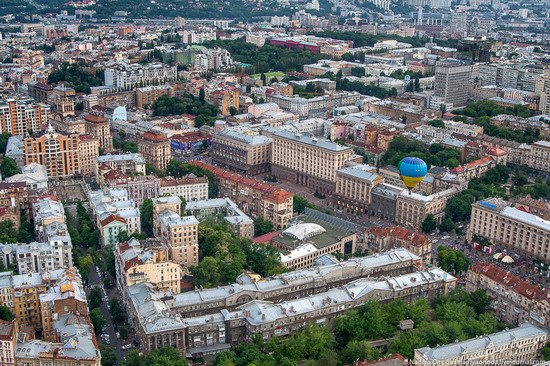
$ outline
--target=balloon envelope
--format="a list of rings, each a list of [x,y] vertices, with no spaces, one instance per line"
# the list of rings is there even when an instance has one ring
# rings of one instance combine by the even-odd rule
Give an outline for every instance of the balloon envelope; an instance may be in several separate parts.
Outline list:
[[[406,187],[410,190],[414,188],[417,184],[423,180],[427,173],[427,165],[422,159],[415,157],[406,157],[399,162],[398,168],[402,179]]]

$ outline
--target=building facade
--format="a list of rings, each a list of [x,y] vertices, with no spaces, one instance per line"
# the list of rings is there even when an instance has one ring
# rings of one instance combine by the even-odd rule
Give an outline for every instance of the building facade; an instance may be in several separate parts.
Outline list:
[[[443,103],[458,107],[466,104],[468,97],[469,83],[471,70],[471,66],[462,64],[458,62],[453,62],[439,61],[436,63],[435,74],[435,83],[434,96],[440,98]],[[435,108],[439,106],[431,106]]]
[[[344,167],[345,162],[351,159],[353,153],[353,149],[326,140],[322,140],[303,135],[295,134],[285,131],[277,131],[272,134],[273,141],[272,156],[272,174],[278,178],[290,181],[307,187],[325,195],[331,195],[335,191],[336,185],[336,171]]]
[[[516,364],[522,364],[531,362],[540,356],[540,352],[547,342],[550,334],[547,330],[537,327],[529,323],[526,323],[517,328],[467,340],[433,348],[427,347],[415,350],[414,363],[420,365],[439,365],[443,364],[447,365],[458,366],[468,364],[499,363],[497,362]]]
[[[160,135],[149,132],[146,132],[138,137],[138,151],[145,159],[145,161],[161,171],[165,171],[171,158],[170,140],[167,138]]]
[[[270,172],[270,164],[272,139],[268,137],[259,135],[250,135],[229,129],[213,134],[211,151],[212,155],[212,161],[216,164],[247,175],[256,175]]]
[[[473,204],[471,218],[467,236],[468,241],[474,243],[477,236],[485,237],[490,240],[492,244],[505,247],[528,256],[547,261],[550,260],[550,222],[544,220],[539,217],[512,207],[510,203],[501,199],[495,198],[489,198]]]
[[[48,118],[50,110],[49,104],[35,103],[32,98],[18,98],[8,99],[0,101],[0,131],[3,133],[9,133],[14,136],[17,135],[24,135],[43,130],[48,126]]]

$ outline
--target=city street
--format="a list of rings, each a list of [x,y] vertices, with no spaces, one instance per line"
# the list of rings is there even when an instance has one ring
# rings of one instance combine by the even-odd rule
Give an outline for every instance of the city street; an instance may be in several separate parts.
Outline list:
[[[103,301],[101,305],[101,311],[105,320],[106,328],[106,332],[110,337],[111,344],[106,346],[112,348],[117,358],[117,365],[121,364],[123,360],[125,355],[125,351],[121,348],[123,344],[123,340],[117,339],[113,321],[106,301]],[[90,273],[88,279],[88,287],[87,294],[88,296],[92,287],[98,286],[103,284],[97,272],[95,266]],[[99,334],[96,334],[97,340],[98,342],[102,343],[101,339]]]

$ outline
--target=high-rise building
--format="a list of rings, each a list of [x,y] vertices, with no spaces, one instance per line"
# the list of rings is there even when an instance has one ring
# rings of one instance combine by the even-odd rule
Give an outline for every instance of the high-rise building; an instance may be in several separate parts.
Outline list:
[[[550,114],[550,74],[544,74],[539,77],[536,84],[536,93],[540,94],[540,99],[539,110],[544,114]]]
[[[37,163],[46,167],[48,177],[66,177],[81,174],[81,169],[79,155],[79,135],[75,134],[67,134],[57,133],[50,125],[44,133],[28,137],[24,139],[25,165],[33,163]]]
[[[466,65],[458,61],[441,61],[436,63],[435,76],[435,83],[434,96],[440,98],[443,103],[456,107],[465,105],[468,99],[469,82],[471,69],[471,65]],[[431,106],[436,108],[440,106]]]
[[[50,109],[49,105],[37,103],[31,98],[21,98],[17,97],[10,99],[0,101],[0,132],[5,133],[9,133],[13,135],[23,135],[30,134],[34,132],[42,130],[48,126],[48,116]]]
[[[160,239],[167,243],[169,250],[169,255],[172,262],[179,264],[187,269],[198,264],[198,229],[199,221],[193,216],[187,216],[183,217],[171,210],[164,210],[158,214],[157,222],[159,223],[159,227]]]

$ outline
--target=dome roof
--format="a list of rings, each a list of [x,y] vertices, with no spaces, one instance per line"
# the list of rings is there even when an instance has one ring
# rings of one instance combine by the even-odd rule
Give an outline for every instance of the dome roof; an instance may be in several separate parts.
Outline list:
[[[313,223],[301,223],[303,224],[298,224],[290,227],[283,231],[282,233],[300,240],[304,240],[313,236],[326,232],[326,230],[321,226],[317,224]]]

